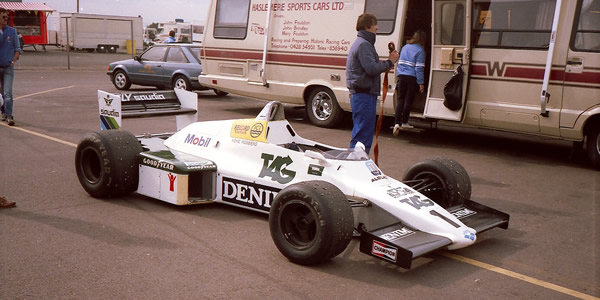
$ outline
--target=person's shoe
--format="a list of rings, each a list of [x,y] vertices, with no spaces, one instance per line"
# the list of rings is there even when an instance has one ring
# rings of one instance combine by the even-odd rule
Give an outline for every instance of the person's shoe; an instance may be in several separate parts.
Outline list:
[[[410,125],[407,123],[403,123],[401,126],[402,129],[412,129],[415,127],[411,125]]]
[[[2,113],[4,114],[1,114],[1,121],[6,121],[7,119],[7,118],[6,114]]]
[[[10,115],[7,119],[7,122],[9,126],[13,126],[15,125],[14,118],[11,116]]]
[[[400,130],[400,126],[399,124],[395,124],[393,130],[393,135],[396,136],[398,135]]]
[[[16,203],[11,201],[6,200],[4,197],[0,197],[0,208],[8,208],[15,207],[16,205]]]

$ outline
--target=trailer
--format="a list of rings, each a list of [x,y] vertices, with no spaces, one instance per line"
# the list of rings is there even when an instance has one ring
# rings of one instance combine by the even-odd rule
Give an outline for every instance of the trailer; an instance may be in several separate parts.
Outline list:
[[[600,168],[600,0],[350,0],[346,1],[244,0],[211,1],[203,43],[204,49],[202,57],[203,73],[198,79],[203,86],[252,97],[306,106],[306,113],[313,124],[325,127],[334,127],[340,124],[344,111],[352,111],[346,82],[346,60],[351,44],[356,39],[355,22],[360,14],[371,13],[377,17],[379,29],[375,47],[381,59],[388,58],[388,43],[392,41],[400,48],[417,29],[425,30],[429,36],[426,51],[425,79],[426,91],[417,96],[411,111],[412,122],[429,123],[434,127],[440,122],[535,135],[573,141],[578,150],[583,147],[592,166]],[[459,67],[464,70],[462,99],[455,106],[445,104],[444,87]],[[383,115],[393,116],[396,108],[395,93],[395,72],[391,69],[387,101],[383,104],[380,97],[377,112],[383,107]]]
[[[32,46],[41,45],[45,50],[45,45],[53,44],[49,39],[47,21],[49,15],[53,13],[54,9],[51,8],[43,3],[29,3],[7,2],[0,2],[0,7],[5,8],[9,13],[9,25],[15,28],[21,39],[21,46]]]
[[[90,14],[72,13],[61,13],[60,20],[60,45],[64,47],[70,46],[74,50],[85,50],[89,52],[96,51],[100,53],[115,53],[120,49],[125,50],[129,53],[140,51],[143,49],[143,33],[142,17],[122,16]]]

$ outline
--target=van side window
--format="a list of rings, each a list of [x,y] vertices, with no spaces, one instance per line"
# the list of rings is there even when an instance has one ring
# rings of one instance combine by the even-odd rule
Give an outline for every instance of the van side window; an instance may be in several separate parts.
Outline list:
[[[600,0],[586,0],[578,2],[578,13],[575,20],[574,33],[571,43],[571,48],[575,50],[594,52],[600,52]]]
[[[492,48],[548,49],[554,14],[556,0],[519,1],[519,0],[478,0],[473,2],[473,47]]]
[[[246,36],[248,26],[249,10],[250,0],[218,0],[217,2],[216,15],[214,29],[214,37],[217,38],[240,39],[244,39]]]
[[[377,19],[377,24],[379,28],[377,32],[378,35],[387,35],[391,34],[394,30],[394,26],[396,18],[397,10],[398,0],[365,0],[365,13],[367,13],[375,15]]]

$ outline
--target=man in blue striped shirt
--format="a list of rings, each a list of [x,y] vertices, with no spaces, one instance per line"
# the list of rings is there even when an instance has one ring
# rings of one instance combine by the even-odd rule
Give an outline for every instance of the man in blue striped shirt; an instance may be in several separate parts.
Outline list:
[[[418,86],[420,94],[425,91],[424,82],[424,72],[426,55],[424,47],[427,36],[425,32],[418,29],[402,48],[396,69],[397,81],[396,90],[397,88],[397,104],[395,116],[395,125],[392,133],[396,136],[401,128],[407,129],[414,128],[408,122],[411,108],[417,88]]]

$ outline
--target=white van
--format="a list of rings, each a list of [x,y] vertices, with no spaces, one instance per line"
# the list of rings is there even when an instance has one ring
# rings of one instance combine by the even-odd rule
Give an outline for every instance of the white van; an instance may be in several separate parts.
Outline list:
[[[348,91],[345,84],[345,64],[348,51],[356,36],[356,18],[363,13],[373,13],[378,19],[379,29],[375,46],[382,60],[388,56],[387,43],[393,41],[399,49],[417,28],[429,32],[425,77],[427,92],[418,96],[412,108],[411,117],[433,122],[454,122],[472,126],[552,137],[575,141],[579,147],[584,145],[592,165],[600,169],[600,0],[351,0],[329,1],[299,0],[212,0],[204,36],[203,73],[198,79],[205,86],[246,96],[295,104],[305,105],[309,119],[318,126],[333,127],[341,123],[343,111],[351,111]],[[451,110],[444,106],[443,88],[461,63],[465,72],[461,109]],[[384,115],[393,116],[395,111],[394,90],[394,70],[389,73],[390,82],[388,100],[384,104]]]

